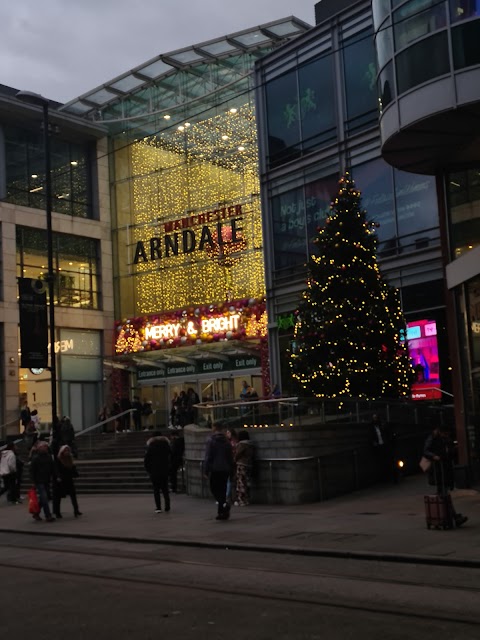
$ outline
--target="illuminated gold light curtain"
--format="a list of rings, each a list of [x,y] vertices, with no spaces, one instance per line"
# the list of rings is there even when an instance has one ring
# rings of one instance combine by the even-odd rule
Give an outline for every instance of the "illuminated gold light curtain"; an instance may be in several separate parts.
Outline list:
[[[131,223],[128,230],[129,260],[136,298],[135,316],[203,304],[218,303],[228,299],[261,298],[265,294],[258,170],[258,157],[254,111],[249,103],[234,113],[226,112],[196,123],[185,122],[183,129],[142,140],[131,146],[131,187],[129,191],[117,191],[117,207],[125,207],[125,202],[119,201],[119,193],[130,199]],[[150,237],[165,237],[164,223],[235,204],[242,204],[242,236],[247,247],[234,255],[234,259],[226,266],[203,250],[183,255],[164,257],[159,260],[132,264],[137,242],[143,241],[148,255]],[[193,228],[199,242],[202,225]],[[217,229],[214,222],[208,225],[213,235]]]

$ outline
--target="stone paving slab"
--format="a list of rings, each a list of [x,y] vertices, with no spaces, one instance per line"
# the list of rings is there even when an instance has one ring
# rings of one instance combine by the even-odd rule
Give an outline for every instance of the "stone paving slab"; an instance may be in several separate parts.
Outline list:
[[[469,521],[462,528],[449,531],[426,530],[422,495],[426,493],[424,477],[405,478],[399,485],[374,487],[325,502],[292,506],[252,505],[248,507],[232,507],[232,518],[227,522],[215,521],[216,508],[213,500],[193,498],[182,494],[172,495],[172,509],[170,513],[154,514],[153,495],[79,495],[80,508],[85,515],[74,520],[68,497],[62,507],[63,519],[54,523],[34,522],[28,513],[26,504],[14,506],[7,505],[4,498],[0,501],[0,531],[43,532],[84,536],[104,536],[135,540],[184,542],[190,544],[229,544],[250,545],[277,549],[316,550],[353,553],[392,554],[480,562],[480,492],[473,490],[456,491],[452,494],[457,510],[469,516]]]

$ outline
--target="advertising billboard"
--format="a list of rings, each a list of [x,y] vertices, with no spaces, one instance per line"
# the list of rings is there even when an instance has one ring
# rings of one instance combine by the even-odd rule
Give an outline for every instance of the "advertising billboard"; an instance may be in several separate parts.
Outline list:
[[[412,399],[417,400],[432,400],[441,398],[440,384],[439,363],[436,322],[432,320],[420,320],[407,323],[407,338],[410,357],[415,374],[415,378],[412,387]]]

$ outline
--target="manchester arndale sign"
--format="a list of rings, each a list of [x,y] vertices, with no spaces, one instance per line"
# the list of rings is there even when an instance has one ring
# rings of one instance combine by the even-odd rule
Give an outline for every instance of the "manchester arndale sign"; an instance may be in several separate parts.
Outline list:
[[[243,213],[241,204],[229,206],[199,214],[163,223],[164,235],[152,237],[147,242],[141,241],[137,242],[133,264],[145,263],[183,254],[190,254],[196,251],[221,249],[228,245],[232,246],[243,241],[241,222]]]

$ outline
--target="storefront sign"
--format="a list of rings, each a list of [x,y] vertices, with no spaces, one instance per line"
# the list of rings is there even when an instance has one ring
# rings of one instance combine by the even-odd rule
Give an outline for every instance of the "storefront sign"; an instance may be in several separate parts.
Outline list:
[[[133,264],[145,263],[183,254],[189,254],[195,251],[221,251],[223,247],[233,247],[244,248],[245,244],[242,234],[242,205],[239,204],[169,222],[163,224],[164,235],[152,237],[146,242],[140,241],[136,244]],[[214,223],[213,230],[210,223]]]
[[[145,328],[145,339],[161,339],[176,338],[181,335],[194,336],[198,334],[211,334],[228,331],[234,331],[238,329],[240,316],[239,314],[230,314],[232,315],[209,318],[204,318],[197,321],[191,320],[186,323],[186,325],[179,322],[175,323],[168,323],[153,325],[147,325]]]
[[[204,374],[216,377],[220,374],[226,372],[233,372],[242,370],[259,368],[261,364],[259,356],[252,355],[223,359],[210,359],[188,364],[181,362],[176,362],[170,363],[164,368],[149,368],[139,367],[137,370],[137,379],[141,381],[166,378]]]

